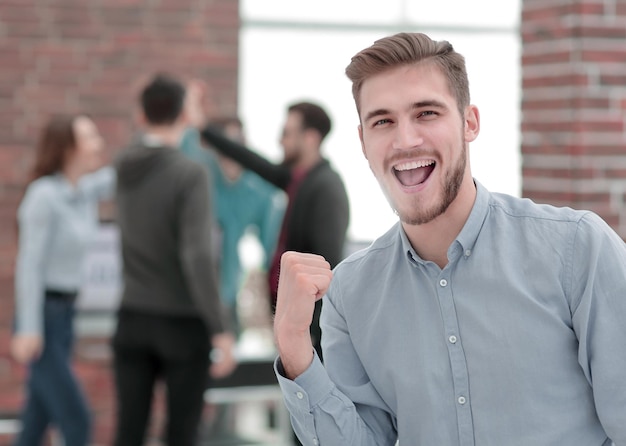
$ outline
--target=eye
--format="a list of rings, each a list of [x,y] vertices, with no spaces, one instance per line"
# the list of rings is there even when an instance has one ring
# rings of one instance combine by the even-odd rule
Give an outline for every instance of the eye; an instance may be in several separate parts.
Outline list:
[[[378,120],[374,122],[373,122],[372,126],[375,127],[381,126],[387,124],[391,122],[391,120],[386,118]]]
[[[427,110],[419,113],[418,113],[417,117],[420,118],[426,118],[433,117],[438,115],[438,113],[432,110]]]

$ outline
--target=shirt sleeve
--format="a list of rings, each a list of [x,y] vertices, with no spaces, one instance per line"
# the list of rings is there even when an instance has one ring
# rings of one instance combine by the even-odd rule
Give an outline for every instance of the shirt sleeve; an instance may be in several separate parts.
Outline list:
[[[82,185],[83,189],[87,195],[97,201],[103,201],[112,199],[115,191],[116,181],[116,170],[111,166],[107,166],[85,176],[82,180]]]
[[[225,156],[231,158],[243,166],[243,167],[252,171],[270,183],[283,190],[287,188],[291,179],[291,172],[289,167],[279,164],[274,164],[254,151],[224,136],[221,131],[209,125],[201,131],[201,138]]]
[[[589,213],[579,222],[572,251],[570,300],[571,298],[573,326],[579,341],[579,362],[592,388],[598,416],[607,434],[616,445],[626,445],[626,387],[624,383],[624,370],[626,370],[626,345],[624,341],[626,318],[626,245],[612,229],[595,214]]]
[[[311,204],[311,218],[308,223],[310,228],[310,246],[311,252],[321,255],[334,267],[344,258],[344,249],[346,236],[349,223],[349,205],[345,187],[337,175],[328,175],[319,192],[314,195]]]
[[[264,265],[268,269],[276,248],[282,220],[284,215],[285,207],[285,198],[282,192],[278,190],[273,193],[268,191],[265,197],[257,223],[259,231],[259,239],[264,251],[265,259]]]
[[[185,277],[194,302],[205,320],[212,335],[226,330],[224,323],[224,312],[219,295],[215,260],[212,255],[210,206],[206,173],[199,168],[185,176],[180,205],[179,220],[179,236],[180,244],[179,253]]]
[[[45,262],[51,260],[46,258],[46,253],[53,229],[53,210],[50,198],[43,188],[31,186],[26,193],[18,211],[19,238],[15,277],[16,315],[16,332],[22,334],[43,334],[43,307],[44,285],[43,280]]]
[[[327,445],[368,446],[394,446],[397,440],[397,432],[394,417],[370,381],[352,346],[345,322],[327,295],[323,299],[321,324],[324,335],[322,339],[325,361],[323,366],[316,352],[313,362],[305,372],[293,381],[286,378],[279,358],[275,364],[275,369],[291,419],[294,430],[304,446]]]

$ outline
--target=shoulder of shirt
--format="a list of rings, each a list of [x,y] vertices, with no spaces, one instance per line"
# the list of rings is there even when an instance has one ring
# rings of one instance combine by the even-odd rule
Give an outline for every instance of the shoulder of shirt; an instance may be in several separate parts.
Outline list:
[[[27,188],[23,198],[18,209],[18,214],[20,218],[25,215],[34,212],[45,212],[46,209],[51,209],[55,206],[54,203],[59,201],[59,197],[62,195],[62,188],[58,178],[52,175],[49,175],[39,178],[30,183]]]
[[[253,172],[248,170],[244,170],[236,183],[240,187],[250,189],[251,192],[257,195],[270,196],[279,191],[280,190]]]
[[[183,182],[180,184],[196,184],[199,182],[208,182],[210,174],[204,166],[184,156],[182,153],[178,152],[174,158],[175,165],[171,167],[175,168],[175,176]]]
[[[385,234],[371,242],[367,247],[360,249],[349,255],[335,267],[335,273],[339,272],[341,274],[341,270],[351,270],[371,261],[377,261],[381,257],[389,256],[389,250],[394,249],[401,243],[401,234],[400,236],[401,225],[397,221]]]
[[[52,175],[46,175],[33,181],[28,185],[25,196],[32,200],[48,200],[53,198],[62,188],[62,184],[56,176]]]
[[[500,193],[490,193],[489,202],[488,204],[491,211],[500,212],[509,217],[514,218],[525,218],[541,220],[559,221],[563,222],[578,223],[587,216],[591,215],[595,215],[592,211],[586,210],[577,210],[570,207],[558,207],[548,204],[541,204],[527,198],[522,198]]]

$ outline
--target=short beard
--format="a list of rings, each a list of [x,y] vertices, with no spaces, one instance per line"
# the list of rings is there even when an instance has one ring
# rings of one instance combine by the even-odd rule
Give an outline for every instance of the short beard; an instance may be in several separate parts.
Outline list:
[[[403,223],[410,225],[422,225],[430,222],[444,213],[456,198],[458,194],[463,181],[467,160],[466,150],[462,146],[461,153],[461,157],[454,170],[445,178],[445,182],[442,200],[438,206],[427,212],[416,215],[411,218],[409,215],[402,215],[394,208],[393,210]]]

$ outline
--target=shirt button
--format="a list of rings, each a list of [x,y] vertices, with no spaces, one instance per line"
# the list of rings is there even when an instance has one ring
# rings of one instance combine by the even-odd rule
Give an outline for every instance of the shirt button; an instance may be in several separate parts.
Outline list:
[[[313,444],[316,445],[318,444],[318,442],[317,438],[313,438]]]
[[[455,344],[457,341],[457,337],[453,335],[450,335],[448,339],[451,344]]]
[[[465,254],[466,257],[469,257],[471,254],[471,250],[469,249],[467,249],[464,254]]]
[[[304,398],[304,394],[302,392],[298,391],[296,394],[296,396],[298,399],[302,399]]]
[[[466,402],[466,398],[463,396],[458,397],[458,400],[457,400],[459,404],[464,405]]]
[[[441,279],[439,283],[441,287],[446,287],[448,282],[447,281],[446,279]]]

